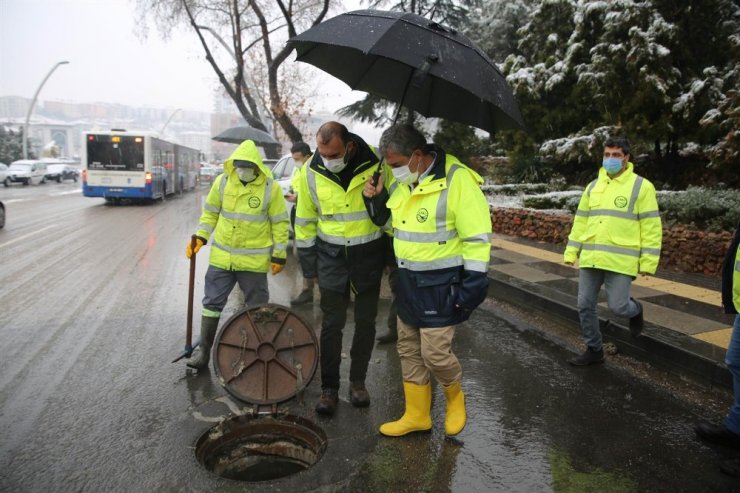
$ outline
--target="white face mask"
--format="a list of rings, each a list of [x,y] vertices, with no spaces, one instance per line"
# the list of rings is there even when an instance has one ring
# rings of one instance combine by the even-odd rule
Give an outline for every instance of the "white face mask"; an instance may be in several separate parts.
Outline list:
[[[334,173],[338,173],[342,171],[348,164],[346,160],[347,156],[347,150],[345,146],[345,154],[340,158],[331,159],[327,159],[322,156],[322,160],[326,168],[330,171]]]
[[[392,172],[395,179],[400,182],[405,184],[410,185],[414,184],[418,179],[419,174],[418,171],[418,165],[417,167],[417,171],[413,172],[410,171],[410,164],[413,156],[406,165],[394,168],[392,168]]]
[[[240,180],[248,183],[252,181],[256,178],[256,172],[254,168],[250,167],[237,167],[236,170],[238,176]]]

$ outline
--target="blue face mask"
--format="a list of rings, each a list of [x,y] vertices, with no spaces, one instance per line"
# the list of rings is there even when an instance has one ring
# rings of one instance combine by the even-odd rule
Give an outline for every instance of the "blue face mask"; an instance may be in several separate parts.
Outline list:
[[[603,159],[602,164],[603,168],[606,170],[607,174],[611,175],[615,174],[621,170],[623,165],[622,160],[618,158],[612,158],[607,158]]]

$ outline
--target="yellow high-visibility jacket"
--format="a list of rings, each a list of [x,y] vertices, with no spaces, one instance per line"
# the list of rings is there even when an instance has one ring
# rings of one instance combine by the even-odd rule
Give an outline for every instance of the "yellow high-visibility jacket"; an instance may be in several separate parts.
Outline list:
[[[599,177],[588,185],[582,196],[577,210],[564,254],[564,262],[573,263],[578,258],[580,268],[596,268],[636,277],[639,272],[654,274],[658,267],[662,240],[662,229],[655,189],[651,182],[634,173],[634,165],[628,162],[626,171],[615,178],[610,178],[602,167],[599,172]]]
[[[210,264],[221,269],[239,271],[268,272],[271,262],[285,264],[286,258],[289,220],[280,185],[273,177],[269,169],[265,167],[254,143],[250,139],[239,146],[224,164],[224,172],[215,179],[207,197],[196,235],[211,244]],[[233,165],[233,160],[246,160],[257,164],[258,172],[255,180],[245,185],[240,181]]]
[[[397,262],[400,291],[398,309],[399,316],[405,323],[419,327],[437,327],[457,324],[468,318],[470,314],[487,296],[488,281],[487,276],[491,247],[492,224],[488,203],[480,188],[482,178],[452,155],[446,154],[441,148],[435,147],[436,157],[431,170],[413,190],[407,185],[395,182],[388,187],[392,192],[385,205],[391,212],[394,251]]]
[[[722,303],[727,314],[735,314],[740,313],[740,223],[725,257],[722,270]]]

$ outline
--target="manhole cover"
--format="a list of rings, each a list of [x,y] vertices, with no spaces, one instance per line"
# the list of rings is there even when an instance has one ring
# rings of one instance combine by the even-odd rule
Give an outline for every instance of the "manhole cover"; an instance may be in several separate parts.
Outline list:
[[[302,417],[276,412],[277,404],[291,399],[309,384],[317,368],[319,357],[318,341],[312,328],[285,306],[266,304],[239,311],[227,321],[216,336],[213,351],[214,369],[221,385],[233,396],[243,402],[255,404],[257,410],[270,407],[272,414],[239,415],[227,419],[205,432],[196,443],[196,459],[208,470],[224,478],[242,481],[263,481],[281,478],[309,468],[319,461],[327,447],[327,436],[317,425]]]
[[[267,304],[239,311],[225,323],[216,336],[214,343],[214,369],[221,385],[233,396],[243,402],[261,405],[275,404],[291,399],[308,385],[316,370],[319,358],[318,341],[312,328],[292,311],[282,305]]]
[[[196,442],[196,458],[206,469],[224,478],[241,481],[264,481],[278,479],[305,470],[319,461],[327,447],[327,439],[325,433],[318,426],[303,418],[291,415],[259,417],[244,415],[227,419],[208,430]]]

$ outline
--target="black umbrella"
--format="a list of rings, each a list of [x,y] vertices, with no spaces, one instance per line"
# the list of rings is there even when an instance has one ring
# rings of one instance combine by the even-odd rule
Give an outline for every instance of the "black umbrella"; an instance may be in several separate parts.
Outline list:
[[[212,140],[229,143],[240,144],[246,140],[251,140],[257,145],[270,145],[278,143],[273,136],[266,132],[249,126],[238,126],[227,129],[218,135],[212,138]]]
[[[352,89],[364,91],[398,103],[427,117],[438,117],[470,125],[491,132],[502,129],[523,128],[524,124],[515,99],[503,75],[493,62],[468,38],[452,29],[411,13],[371,10],[360,10],[342,14],[315,26],[288,41],[297,50],[297,60],[309,63],[347,83]]]

